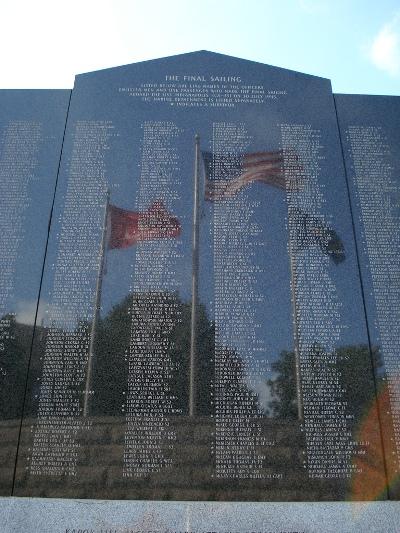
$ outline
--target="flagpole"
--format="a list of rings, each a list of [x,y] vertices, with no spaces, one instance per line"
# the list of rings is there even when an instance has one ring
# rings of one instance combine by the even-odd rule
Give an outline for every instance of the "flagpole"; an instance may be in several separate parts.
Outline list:
[[[94,313],[90,336],[85,388],[84,395],[83,418],[88,416],[90,391],[92,376],[92,371],[97,323],[100,315],[101,299],[102,285],[106,248],[107,226],[107,220],[109,205],[110,192],[107,190],[103,222],[102,238],[100,252],[100,262],[96,284]]]
[[[288,205],[289,246],[289,255],[290,261],[291,283],[292,303],[293,313],[294,341],[295,367],[296,386],[297,404],[297,412],[299,421],[303,421],[304,417],[304,411],[302,390],[301,377],[300,352],[300,341],[298,317],[297,288],[297,274],[296,263],[294,255],[291,231],[290,208]]]
[[[196,133],[195,140],[194,182],[194,197],[193,218],[192,241],[192,294],[191,317],[191,331],[190,354],[189,398],[189,416],[193,417],[196,413],[196,373],[197,351],[197,314],[199,258],[199,170],[200,148],[200,136]]]

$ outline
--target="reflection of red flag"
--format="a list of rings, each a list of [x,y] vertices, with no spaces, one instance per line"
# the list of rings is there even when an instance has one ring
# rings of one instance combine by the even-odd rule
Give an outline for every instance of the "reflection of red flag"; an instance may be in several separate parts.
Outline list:
[[[181,226],[178,219],[170,214],[161,200],[156,200],[146,212],[135,212],[122,209],[110,204],[108,207],[108,218],[107,222],[108,230],[108,238],[107,249],[126,248],[142,241],[174,237],[180,236]]]

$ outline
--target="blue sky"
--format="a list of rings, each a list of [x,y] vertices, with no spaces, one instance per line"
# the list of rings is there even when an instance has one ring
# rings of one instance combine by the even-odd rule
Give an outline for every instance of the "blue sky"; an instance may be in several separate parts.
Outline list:
[[[0,43],[2,52],[0,78],[0,88],[68,88],[73,86],[74,74],[149,59],[202,49],[214,51],[330,78],[335,92],[400,95],[400,5],[398,0],[383,0],[376,2],[361,0],[262,0],[204,0],[195,2],[186,0],[155,1],[145,0],[71,0],[67,3],[54,0],[2,0]]]

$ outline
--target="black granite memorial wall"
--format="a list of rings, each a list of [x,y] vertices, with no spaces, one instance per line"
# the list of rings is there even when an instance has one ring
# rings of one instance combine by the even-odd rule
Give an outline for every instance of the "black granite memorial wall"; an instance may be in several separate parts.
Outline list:
[[[399,98],[334,95],[326,79],[209,52],[197,52],[77,76],[63,135],[70,91],[5,91],[0,94],[0,126],[3,130],[0,151],[2,244],[0,347],[2,377],[0,459],[2,494],[72,498],[244,501],[382,500],[399,496],[398,374],[399,168]]]
[[[69,90],[1,90],[0,96],[0,341],[0,495],[9,495],[12,490],[17,449],[35,319],[37,319],[37,338],[41,336],[43,316],[36,313],[49,225],[70,95]]]
[[[371,347],[378,355],[375,371],[380,415],[390,498],[398,499],[400,495],[399,475],[400,467],[400,382],[399,378],[400,278],[400,151],[400,97],[335,95],[337,109],[350,192],[351,203],[360,259],[360,270],[363,286]]]

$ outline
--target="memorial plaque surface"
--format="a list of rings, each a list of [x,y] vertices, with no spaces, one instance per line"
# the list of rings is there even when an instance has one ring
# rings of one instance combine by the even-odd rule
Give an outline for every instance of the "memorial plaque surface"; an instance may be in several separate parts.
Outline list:
[[[54,195],[70,93],[66,90],[1,90],[0,96],[0,322],[0,495],[11,495],[24,397],[36,310],[37,306],[51,211]],[[36,335],[40,336],[41,327],[40,316]]]
[[[15,495],[186,500],[322,500],[386,498],[386,487],[372,369],[347,190],[333,98],[328,80],[206,52],[200,52],[77,76],[69,115],[39,309],[46,319],[36,334],[17,469]]]
[[[400,263],[399,259],[400,243],[400,97],[345,95],[335,95],[336,104],[343,146],[360,261],[360,265],[371,345],[375,360],[375,368],[386,465],[388,476],[390,498],[399,499],[400,493],[399,475],[400,469],[400,343]]]

